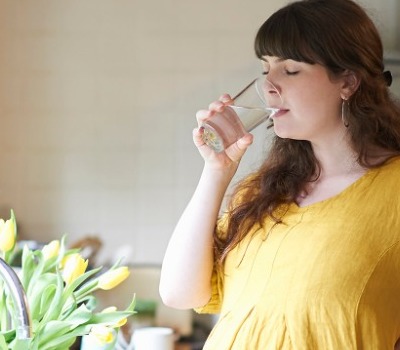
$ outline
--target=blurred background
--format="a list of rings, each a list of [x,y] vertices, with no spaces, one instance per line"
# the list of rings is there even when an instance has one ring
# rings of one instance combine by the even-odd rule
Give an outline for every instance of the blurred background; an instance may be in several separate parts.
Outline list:
[[[258,28],[273,11],[285,4],[287,0],[253,1],[250,5],[238,0],[189,2],[185,0],[116,0],[55,1],[51,0],[0,0],[0,217],[8,217],[10,208],[14,208],[19,225],[19,234],[27,239],[47,241],[66,233],[70,243],[90,234],[100,237],[104,245],[98,259],[110,258],[120,247],[133,263],[160,263],[171,231],[190,197],[202,167],[202,161],[192,143],[191,133],[195,125],[195,113],[224,92],[234,93],[262,70],[253,52],[253,39]],[[364,4],[380,28],[388,51],[399,51],[400,31],[399,1],[394,0],[364,0]],[[246,158],[242,168],[245,172],[255,163],[263,145],[265,130],[260,126],[256,144]]]
[[[171,231],[194,190],[202,167],[202,161],[192,142],[192,129],[196,126],[195,113],[225,92],[234,94],[262,70],[253,52],[253,41],[257,29],[271,13],[288,2],[284,0],[222,1],[152,0],[0,0],[0,217],[8,218],[11,208],[15,210],[21,239],[45,242],[68,234],[68,242],[75,243],[90,237],[102,242],[95,263],[108,263],[123,255],[131,266],[160,266]],[[393,93],[399,96],[400,4],[399,0],[361,0],[375,21],[383,37],[388,63],[395,77]],[[267,142],[265,129],[261,125],[255,133],[256,141],[242,163],[238,177],[256,168]]]

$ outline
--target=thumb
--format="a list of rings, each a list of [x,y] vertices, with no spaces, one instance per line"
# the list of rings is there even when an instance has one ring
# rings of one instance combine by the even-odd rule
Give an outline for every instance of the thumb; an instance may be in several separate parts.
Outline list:
[[[229,147],[226,151],[226,152],[228,156],[232,161],[239,162],[243,156],[247,149],[253,142],[253,135],[249,133],[245,135]]]

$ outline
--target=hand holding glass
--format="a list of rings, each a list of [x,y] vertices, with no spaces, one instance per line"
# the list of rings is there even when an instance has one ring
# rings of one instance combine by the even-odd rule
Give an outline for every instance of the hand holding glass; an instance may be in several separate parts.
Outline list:
[[[263,76],[254,80],[233,98],[234,104],[226,107],[222,112],[217,113],[210,118],[205,120],[201,126],[203,129],[203,140],[206,144],[217,152],[221,152],[227,148],[256,127],[279,111],[279,108],[282,104],[282,99],[278,91],[272,83]]]

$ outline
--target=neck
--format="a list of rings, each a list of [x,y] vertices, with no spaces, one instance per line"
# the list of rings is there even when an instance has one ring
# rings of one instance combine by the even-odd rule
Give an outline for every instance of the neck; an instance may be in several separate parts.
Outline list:
[[[324,150],[320,148],[315,148],[314,151],[320,165],[320,173],[318,178],[314,181],[308,182],[304,187],[297,198],[297,203],[299,206],[303,206],[318,202],[334,196],[342,191],[351,184],[364,175],[367,169],[360,165],[357,160],[357,155],[351,147],[344,147],[336,148],[332,147]]]
[[[321,144],[312,144],[314,153],[319,162],[321,169],[320,177],[331,177],[343,175],[348,175],[365,170],[357,161],[358,155],[351,146],[350,142],[344,137],[336,142],[325,142]]]

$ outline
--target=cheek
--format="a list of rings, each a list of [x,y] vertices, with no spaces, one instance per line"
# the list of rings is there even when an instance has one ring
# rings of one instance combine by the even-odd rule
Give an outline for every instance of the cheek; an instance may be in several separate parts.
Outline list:
[[[303,118],[321,116],[328,116],[337,115],[338,107],[341,101],[340,97],[340,93],[337,87],[331,84],[319,84],[309,80],[309,81],[303,83],[299,86],[293,86],[293,89],[287,90],[287,103],[289,108],[298,116]]]
[[[282,89],[282,94],[284,102],[290,107],[300,107],[303,105],[309,105],[313,103],[318,97],[318,90],[311,86],[310,80],[304,81],[299,80],[289,84],[285,85]]]

